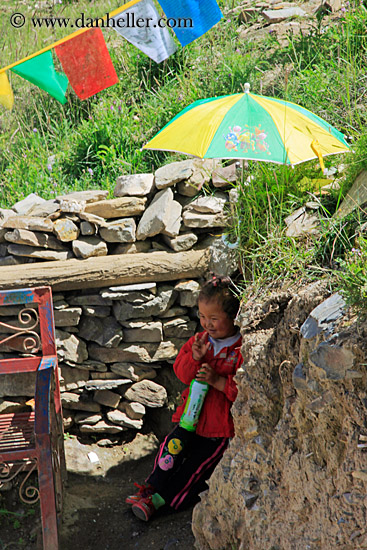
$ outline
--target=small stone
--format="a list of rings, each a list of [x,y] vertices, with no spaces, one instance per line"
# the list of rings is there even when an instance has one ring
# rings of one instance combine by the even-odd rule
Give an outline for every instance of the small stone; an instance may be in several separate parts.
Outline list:
[[[95,401],[100,404],[111,408],[117,408],[121,399],[121,396],[109,390],[97,390],[94,395],[94,401]]]
[[[57,353],[60,360],[67,360],[71,361],[75,363],[83,363],[88,357],[88,353],[87,348],[85,342],[81,340],[74,335],[57,329],[56,331],[56,335]]]
[[[8,252],[16,256],[21,256],[51,261],[60,260],[65,260],[73,258],[73,254],[68,250],[62,251],[48,250],[32,246],[13,244],[8,245]]]
[[[111,411],[107,412],[107,417],[109,421],[115,424],[120,425],[126,428],[141,429],[143,424],[143,419],[132,419],[127,416],[127,414],[118,410],[114,410],[116,411]]]
[[[300,332],[303,338],[308,339],[312,339],[323,331],[327,331],[331,330],[335,321],[343,315],[346,305],[344,298],[338,293],[334,293],[315,308],[311,312],[306,320],[300,328]]]
[[[191,202],[184,210],[194,210],[197,212],[207,214],[215,214],[223,212],[224,206],[227,202],[226,198],[218,196],[203,196],[205,197],[200,197]]]
[[[122,218],[109,223],[106,226],[99,229],[99,233],[104,240],[108,242],[116,242],[129,243],[135,241],[136,227],[135,220],[132,218]]]
[[[116,186],[114,190],[114,197],[135,196],[143,196],[147,195],[152,191],[154,184],[154,175],[149,173],[139,174],[126,175],[118,177],[117,180]]]
[[[148,237],[151,237],[163,231],[169,223],[171,218],[171,210],[173,202],[173,193],[171,189],[167,188],[155,195],[152,201],[145,211],[138,225],[136,235],[138,240],[144,240]]]
[[[193,280],[188,281],[184,281],[180,282],[174,286],[175,290],[179,292],[179,302],[181,306],[193,307],[196,305],[198,296],[200,291],[200,286],[198,282]]]
[[[61,369],[60,386],[61,391],[72,391],[84,387],[89,378],[89,373],[85,370],[73,367],[69,367],[63,364],[60,365]]]
[[[88,411],[91,412],[100,412],[101,408],[99,404],[90,400],[85,399],[81,399],[81,396],[71,392],[65,392],[61,394],[61,399],[62,407],[67,409]]]
[[[236,163],[233,163],[228,166],[224,167],[219,167],[213,172],[212,177],[212,182],[215,187],[225,187],[237,181],[237,170]]]
[[[92,344],[89,348],[89,353],[91,358],[107,363],[127,362],[131,361],[136,362],[152,363],[176,358],[178,351],[175,343],[171,341],[167,341],[166,342],[139,344],[140,345],[128,344],[123,344],[116,348],[109,348],[99,347]]]
[[[176,252],[186,251],[192,248],[196,243],[198,239],[197,235],[194,233],[186,232],[179,235],[175,237],[171,237],[167,235],[163,234],[163,239],[166,244]]]
[[[97,445],[100,447],[110,447],[114,446],[114,444],[112,440],[105,438],[107,439],[101,439],[97,441]]]
[[[92,202],[100,201],[104,199],[108,196],[108,190],[87,190],[85,191],[79,191],[57,196],[55,200],[61,201],[65,200],[66,201],[73,201],[89,203]]]
[[[155,184],[157,189],[164,189],[168,187],[172,186],[181,181],[186,180],[192,175],[193,171],[193,163],[191,159],[186,160],[174,162],[163,166],[156,170],[155,175]]]
[[[57,327],[74,326],[78,326],[82,312],[82,308],[74,307],[70,308],[66,308],[58,310],[55,309],[54,314],[55,326]]]
[[[116,389],[122,386],[125,386],[131,383],[131,379],[118,379],[99,379],[89,380],[85,385],[85,390],[90,391],[94,390],[96,391],[109,390]]]
[[[125,392],[124,397],[130,401],[138,402],[148,407],[154,408],[161,407],[165,404],[167,397],[167,393],[164,387],[149,380],[143,380],[145,381],[138,382],[134,384]]]
[[[13,229],[26,229],[32,231],[38,231],[53,232],[54,225],[52,221],[48,219],[44,219],[40,217],[22,216],[8,216],[2,223],[2,228]]]
[[[27,215],[31,211],[34,206],[46,202],[45,200],[34,193],[31,193],[25,198],[17,202],[12,206],[12,210],[17,213],[21,215]]]
[[[78,258],[87,259],[85,258],[93,257],[106,256],[108,252],[107,246],[105,242],[98,237],[92,236],[90,237],[83,237],[76,239],[72,243],[72,248],[75,255]]]
[[[354,359],[354,355],[349,349],[323,342],[309,355],[309,361],[311,365],[320,369],[323,371],[323,378],[334,380],[340,380],[344,378],[347,370],[353,368]]]
[[[81,221],[80,226],[80,230],[82,235],[85,236],[91,236],[95,235],[96,231],[96,225],[87,221]]]
[[[170,215],[169,219],[165,228],[162,232],[164,235],[168,235],[170,237],[174,237],[178,236],[180,229],[182,219],[181,214],[182,210],[182,206],[176,201],[172,201],[170,209]]]
[[[64,242],[69,242],[74,240],[78,238],[79,234],[79,229],[74,223],[74,222],[67,218],[63,218],[55,221],[53,226],[53,230],[58,239]]]
[[[204,214],[189,210],[183,213],[183,221],[186,227],[191,228],[202,228],[223,227],[227,224],[223,213],[215,214]]]
[[[73,296],[68,299],[70,305],[76,305],[89,306],[87,307],[94,306],[107,306],[112,305],[112,300],[102,298],[99,294],[86,294],[88,295]]]
[[[115,434],[126,430],[127,428],[106,422],[103,420],[94,425],[84,424],[80,425],[80,432],[87,434],[97,434],[102,433],[111,434]]]
[[[99,305],[94,306],[90,305],[92,306],[84,306],[82,307],[83,313],[84,315],[89,316],[103,318],[110,316],[111,310],[111,308],[107,306],[97,306]]]
[[[130,197],[120,197],[118,198],[91,203],[85,207],[84,212],[92,214],[107,219],[134,216],[142,214],[145,210],[146,198]]]
[[[136,382],[146,379],[153,379],[157,376],[155,369],[142,363],[130,363],[115,363],[110,366],[111,371],[117,375],[126,379]]]
[[[31,231],[24,229],[14,229],[14,230],[7,232],[5,236],[6,241],[16,244],[32,246],[33,247],[39,247],[65,251],[65,247],[53,236],[46,233],[36,232]]]
[[[76,424],[88,424],[92,425],[102,420],[102,416],[100,414],[96,414],[92,415],[87,412],[80,412],[75,415],[75,420]]]
[[[158,321],[154,322],[142,323],[138,327],[129,329],[124,329],[124,342],[160,342],[163,338],[162,323]]]
[[[88,341],[93,341],[104,347],[117,347],[123,338],[123,333],[121,327],[117,322],[114,317],[111,316],[103,319],[87,316],[82,318],[79,327],[79,333],[80,337]]]
[[[123,404],[125,410],[121,412],[126,412],[127,416],[132,419],[135,420],[140,420],[145,415],[146,411],[146,410],[143,404],[135,402],[124,402]]]
[[[59,200],[59,208],[60,212],[72,214],[79,213],[84,210],[85,206],[86,203],[84,201],[68,200]]]
[[[112,254],[127,254],[144,253],[148,252],[151,248],[151,243],[148,239],[144,241],[138,241],[133,243],[125,244],[120,244],[113,250]]]
[[[268,23],[278,23],[290,18],[295,17],[302,17],[306,16],[306,12],[298,6],[290,7],[281,9],[273,10],[265,10],[261,13]]]
[[[52,200],[47,200],[39,204],[34,205],[30,211],[29,210],[28,215],[32,216],[47,217],[59,211],[59,204],[57,200],[51,199]]]
[[[154,282],[148,282],[146,283],[142,283],[122,285],[114,286],[109,288],[110,291],[115,292],[135,292],[148,291],[153,294],[155,295],[157,290],[157,284]]]

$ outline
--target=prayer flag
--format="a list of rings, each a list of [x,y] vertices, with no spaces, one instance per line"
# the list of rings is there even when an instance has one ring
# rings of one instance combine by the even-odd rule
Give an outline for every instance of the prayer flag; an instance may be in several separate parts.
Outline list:
[[[218,22],[222,19],[222,14],[216,0],[158,0],[167,18],[170,27],[175,33],[182,46],[186,45],[203,35]]]
[[[56,53],[69,80],[70,84],[77,95],[81,99],[86,99],[105,89],[117,83],[118,78],[111,60],[102,32],[100,28],[91,28],[91,29],[55,47]]]
[[[66,92],[68,84],[68,80],[65,74],[56,71],[51,51],[46,51],[46,52],[29,60],[15,66],[10,70],[44,90],[63,104],[66,102]]]
[[[11,110],[13,106],[14,100],[13,92],[6,73],[4,72],[0,74],[0,104]]]
[[[175,43],[167,28],[160,28],[158,22],[160,18],[152,0],[142,0],[131,7],[108,19],[109,26],[114,28],[118,33],[157,63],[159,63],[166,59],[175,52],[177,48]]]

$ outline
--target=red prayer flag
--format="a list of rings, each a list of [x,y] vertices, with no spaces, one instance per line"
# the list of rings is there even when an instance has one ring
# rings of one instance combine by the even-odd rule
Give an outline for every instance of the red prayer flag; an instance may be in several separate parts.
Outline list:
[[[118,82],[118,78],[111,60],[102,32],[100,28],[91,28],[91,29],[55,47],[55,51],[67,76],[71,86],[79,98],[85,99]]]

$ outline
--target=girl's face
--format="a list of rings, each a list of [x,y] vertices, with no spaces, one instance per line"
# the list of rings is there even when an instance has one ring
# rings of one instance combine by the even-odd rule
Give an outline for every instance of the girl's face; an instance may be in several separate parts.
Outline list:
[[[223,310],[220,304],[215,300],[203,301],[205,300],[200,300],[198,304],[200,322],[204,330],[212,337],[216,339],[223,339],[234,335],[237,331],[233,321]]]

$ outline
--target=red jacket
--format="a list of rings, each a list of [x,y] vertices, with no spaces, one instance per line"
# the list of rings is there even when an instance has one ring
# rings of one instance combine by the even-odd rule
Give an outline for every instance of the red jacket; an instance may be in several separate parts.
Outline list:
[[[195,337],[193,335],[181,349],[177,357],[173,366],[175,372],[178,378],[184,383],[189,385],[203,363],[208,363],[218,374],[227,378],[227,381],[223,392],[218,390],[211,386],[209,387],[199,419],[196,432],[198,435],[206,437],[234,437],[234,429],[233,420],[230,412],[231,406],[237,395],[237,387],[233,379],[236,372],[242,363],[243,359],[240,353],[242,341],[241,337],[231,346],[222,349],[216,357],[213,357],[213,346],[211,346],[202,360],[198,361],[194,360],[192,356],[192,346]],[[184,409],[189,391],[187,387],[182,394],[182,398],[183,402],[178,407],[172,417],[172,422],[179,422]],[[200,337],[204,334],[201,332]]]

